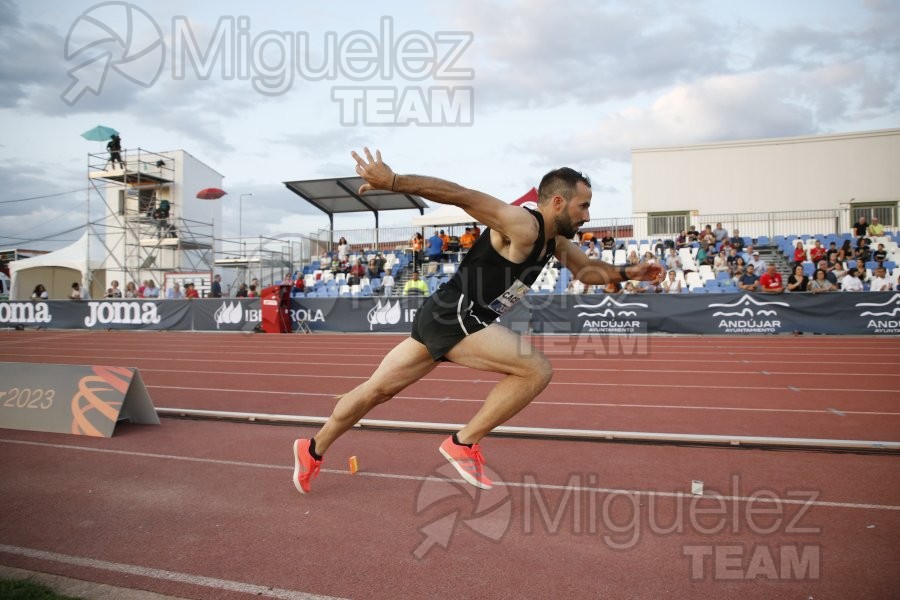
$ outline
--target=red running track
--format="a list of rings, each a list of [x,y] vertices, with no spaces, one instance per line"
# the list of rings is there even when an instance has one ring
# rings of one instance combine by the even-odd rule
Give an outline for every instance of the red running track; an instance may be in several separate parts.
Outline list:
[[[0,525],[0,564],[191,598],[307,597],[386,598],[458,597],[889,598],[895,594],[900,524],[900,456],[660,446],[490,438],[483,444],[488,463],[503,483],[484,493],[444,477],[444,463],[436,451],[441,435],[353,430],[335,444],[311,495],[299,496],[291,484],[290,441],[312,429],[222,422],[164,419],[161,426],[120,425],[110,440],[0,429],[0,487],[6,510]],[[570,340],[537,338],[557,369],[552,385],[510,425],[899,441],[898,339],[808,337],[650,338],[639,348],[608,341],[588,348]],[[0,360],[139,367],[156,406],[327,416],[335,395],[364,380],[398,336],[263,336],[129,332],[49,332],[0,332]],[[373,418],[463,422],[472,414],[497,376],[446,365],[369,415]],[[349,455],[359,456],[362,472],[350,477],[345,466]],[[691,480],[703,480],[705,496],[690,496]]]

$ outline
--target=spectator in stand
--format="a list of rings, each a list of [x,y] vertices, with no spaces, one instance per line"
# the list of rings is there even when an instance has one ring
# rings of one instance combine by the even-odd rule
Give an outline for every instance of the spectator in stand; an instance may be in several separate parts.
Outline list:
[[[160,297],[160,289],[156,286],[155,281],[151,279],[152,280],[147,280],[147,282],[143,295],[144,298],[152,299],[156,299]]]
[[[473,223],[472,228],[472,232],[476,239],[481,236],[481,231],[479,225],[478,227],[477,223]]]
[[[419,271],[414,271],[411,278],[406,283],[403,290],[403,296],[417,295],[428,296],[428,287],[425,281],[421,280],[420,277]]]
[[[240,283],[239,288],[235,294],[235,298],[247,298],[249,293],[248,287],[246,283]]]
[[[180,283],[176,282],[172,284],[172,287],[167,291],[166,298],[169,299],[183,299],[184,297],[183,292],[182,294]]]
[[[656,263],[656,257],[652,252],[648,251],[642,256],[641,262],[646,263]]]
[[[716,237],[712,229],[711,225],[707,224],[704,229],[704,230],[699,236],[699,240],[701,245],[705,243],[707,246],[712,245],[714,246],[716,242]]]
[[[700,236],[700,232],[696,228],[694,225],[691,225],[687,232],[687,239],[688,245],[698,241]]]
[[[748,267],[753,266],[755,273],[763,273],[766,269],[766,263],[760,259],[760,255],[758,251],[752,251],[751,258],[747,265]]]
[[[718,254],[714,257],[713,270],[717,273],[723,272],[730,273],[730,267],[728,262],[728,258],[724,250],[720,250]]]
[[[424,238],[420,232],[416,232],[410,240],[410,244],[413,254],[413,268],[417,270],[423,261]]]
[[[873,217],[872,222],[869,226],[867,230],[868,236],[873,237],[880,237],[884,236],[884,227],[879,222],[878,217]]]
[[[211,287],[210,297],[215,298],[222,298],[221,275],[217,274],[214,277]]]
[[[677,279],[677,274],[675,270],[669,270],[667,278],[661,283],[662,292],[668,294],[675,294],[682,293],[682,286],[681,281]]]
[[[381,272],[378,267],[376,259],[372,258],[368,262],[365,272],[365,276],[371,279],[377,278],[380,276]]]
[[[566,294],[581,294],[585,292],[585,287],[583,283],[575,279],[569,280],[569,282],[565,291]]]
[[[719,250],[724,250],[727,252],[731,247],[731,242],[729,237],[725,237],[719,244]]]
[[[759,279],[755,273],[754,265],[752,263],[747,265],[745,273],[740,279],[737,286],[742,290],[752,292],[758,290],[759,284]]]
[[[629,252],[627,259],[627,265],[636,265],[640,263],[640,258],[635,250]]]
[[[879,243],[877,249],[873,252],[871,257],[873,261],[879,262],[879,265],[883,264],[887,257],[887,252],[883,243]]]
[[[666,240],[664,243],[662,239],[658,239],[654,245],[654,254],[660,258],[664,257],[668,248],[674,248],[674,243],[670,240]]]
[[[675,249],[670,249],[667,255],[665,261],[665,265],[668,271],[677,270],[682,269],[682,262],[678,254]]]
[[[362,277],[364,277],[366,273],[366,269],[361,265],[359,261],[354,259],[353,265],[351,266],[348,278],[347,279],[347,285],[353,286],[354,285],[360,285]]]
[[[439,235],[442,241],[442,253],[448,252],[449,248],[450,237],[446,234],[444,230],[440,230]]]
[[[136,285],[132,280],[126,284],[124,295],[125,298],[129,298],[133,299],[139,297],[137,291]]]
[[[849,269],[845,267],[842,263],[837,263],[833,266],[829,265],[826,261],[820,261],[816,266],[818,270],[822,270],[826,273],[826,277],[831,283],[837,287]]]
[[[836,291],[837,287],[828,279],[824,270],[819,269],[815,272],[813,280],[810,281],[808,285],[808,290],[812,293],[818,293]]]
[[[742,276],[746,270],[746,262],[742,256],[737,256],[731,268],[731,273],[733,277],[736,275]]]
[[[838,250],[838,261],[844,262],[852,258],[853,254],[853,249],[850,240],[844,240],[843,244]]]
[[[822,245],[820,240],[816,240],[814,244],[813,248],[811,248],[809,253],[809,257],[812,262],[817,263],[821,260],[826,259],[826,250]]]
[[[436,229],[434,233],[428,240],[427,243],[426,254],[430,261],[434,262],[438,262],[441,260],[443,253],[443,241]]]
[[[852,226],[852,230],[856,238],[860,238],[866,235],[868,231],[868,224],[865,217],[861,216],[856,224]]]
[[[864,262],[868,262],[870,260],[871,256],[870,239],[863,237],[858,240],[857,247],[854,251],[854,256],[855,258]]]
[[[832,254],[837,255],[838,251],[838,249],[836,245],[836,242],[832,241],[829,243],[829,247],[826,250],[826,260],[828,260],[828,256]]]
[[[728,231],[722,227],[722,223],[717,223],[716,227],[713,231],[715,238],[716,243],[719,244],[728,237]]]
[[[841,290],[845,292],[852,292],[863,291],[864,289],[863,283],[856,269],[850,269],[841,282]]]
[[[765,293],[776,294],[784,292],[784,288],[783,280],[774,263],[769,263],[766,272],[759,278],[760,290]]]
[[[730,239],[731,246],[737,250],[738,252],[742,252],[744,248],[744,243],[743,239],[740,235],[738,229],[734,229],[733,235]]]
[[[69,299],[74,300],[82,300],[82,293],[80,284],[77,282],[73,282],[71,289],[72,291],[70,292]]]
[[[800,265],[795,266],[792,275],[788,278],[788,283],[786,287],[786,291],[791,292],[806,292],[809,284],[809,278],[804,273],[803,267]]]
[[[43,284],[39,284],[35,286],[35,287],[31,296],[31,300],[46,300],[49,296],[47,290]]]
[[[675,241],[675,245],[676,249],[680,249],[689,246],[687,236],[686,230],[682,230],[681,233],[676,236]]]
[[[337,257],[339,262],[344,262],[348,260],[350,252],[350,246],[345,238],[346,237],[341,236],[338,242],[337,249]]]
[[[304,277],[300,274],[294,281],[292,293],[301,293],[305,292],[305,281]]]
[[[887,276],[886,268],[883,266],[878,266],[874,271],[870,284],[870,291],[876,292],[885,291],[891,291],[891,284],[890,280]]]
[[[119,287],[119,282],[116,280],[111,281],[111,287],[107,291],[106,298],[114,298],[118,299],[123,297],[123,293]]]
[[[607,250],[614,251],[616,248],[615,239],[609,231],[602,239],[601,237],[602,250]]]
[[[585,251],[586,257],[593,259],[600,259],[600,253],[593,240],[588,242],[588,247]]]
[[[739,258],[743,259],[739,256],[736,248],[732,247],[728,249],[727,260],[730,272],[733,273],[734,267],[736,263]]]
[[[184,288],[184,298],[189,299],[198,299],[200,298],[199,294],[194,285],[195,284],[188,282],[190,283],[185,283]]]
[[[792,260],[791,263],[793,267],[799,266],[807,261],[807,254],[802,241],[798,240],[792,256]]]
[[[381,288],[384,296],[391,296],[393,293],[393,289],[395,285],[395,281],[393,277],[390,273],[386,273],[381,281]]]
[[[257,291],[257,286],[253,284],[250,284],[249,289],[248,288],[246,297],[249,298],[255,298],[259,297],[259,295]]]
[[[474,244],[476,240],[475,236],[472,233],[472,229],[469,227],[465,227],[465,232],[460,238],[460,248],[465,251],[469,250]]]

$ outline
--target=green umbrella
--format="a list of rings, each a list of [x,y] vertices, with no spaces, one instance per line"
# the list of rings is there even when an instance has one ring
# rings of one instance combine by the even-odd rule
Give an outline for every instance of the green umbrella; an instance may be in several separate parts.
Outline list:
[[[81,134],[82,137],[88,140],[95,141],[108,141],[112,135],[119,134],[116,130],[112,128],[100,125],[99,125]]]

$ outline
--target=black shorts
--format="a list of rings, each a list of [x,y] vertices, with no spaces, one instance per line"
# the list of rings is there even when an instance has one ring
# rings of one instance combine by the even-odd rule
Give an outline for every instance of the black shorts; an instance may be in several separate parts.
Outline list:
[[[412,327],[411,337],[426,346],[429,353],[435,361],[445,360],[444,356],[464,338],[485,328],[498,317],[488,318],[479,317],[473,313],[473,304],[458,290],[443,284],[433,295],[429,297],[417,312]]]

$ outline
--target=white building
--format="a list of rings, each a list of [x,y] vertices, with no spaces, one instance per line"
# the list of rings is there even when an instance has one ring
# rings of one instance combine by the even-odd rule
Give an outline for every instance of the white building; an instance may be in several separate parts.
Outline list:
[[[843,233],[860,216],[877,216],[888,229],[897,229],[900,194],[900,128],[856,133],[712,143],[684,146],[636,149],[632,150],[634,237],[640,238],[673,235],[692,224],[700,227],[722,221],[725,228],[739,227],[743,235],[752,236],[800,233]]]

